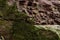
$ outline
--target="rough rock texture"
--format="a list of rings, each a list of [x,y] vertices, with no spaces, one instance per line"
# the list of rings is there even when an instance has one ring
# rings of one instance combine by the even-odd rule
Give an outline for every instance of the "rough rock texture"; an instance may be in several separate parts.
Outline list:
[[[47,24],[53,25],[60,24],[60,1],[58,0],[20,0],[16,1],[17,6],[18,10],[18,11],[23,12],[25,12],[29,17],[34,19],[35,24],[36,24],[49,25]]]
[[[36,0],[34,1],[34,0],[10,0],[8,1],[8,4],[10,6],[12,5],[12,7],[14,2],[16,2],[17,5],[18,11],[20,11],[20,12],[25,12],[29,17],[34,19],[35,24],[44,24],[45,25],[46,24],[47,25],[47,24],[59,24],[60,23],[60,2],[59,1],[52,1],[52,0],[51,1],[48,1],[48,0]],[[2,19],[2,18],[0,18],[0,33],[5,38],[5,40],[11,40],[11,37],[12,37],[11,30],[10,30],[12,26],[12,22],[11,22],[11,19],[4,19],[4,18]],[[9,17],[7,16],[7,18],[13,18],[14,19],[15,16],[12,15],[12,16]],[[48,3],[47,3],[48,2]],[[13,17],[12,16],[13,16]],[[49,34],[50,34],[50,33]],[[43,35],[43,34],[42,34]],[[46,35],[47,35],[47,34]]]

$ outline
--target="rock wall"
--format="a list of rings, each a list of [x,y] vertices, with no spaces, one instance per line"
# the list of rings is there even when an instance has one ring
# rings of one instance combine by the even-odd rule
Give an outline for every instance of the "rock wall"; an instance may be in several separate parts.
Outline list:
[[[25,12],[29,17],[34,19],[35,24],[36,24],[49,25],[47,24],[53,25],[60,24],[60,1],[58,0],[20,0],[16,2],[17,4],[18,2],[17,7],[20,12]]]

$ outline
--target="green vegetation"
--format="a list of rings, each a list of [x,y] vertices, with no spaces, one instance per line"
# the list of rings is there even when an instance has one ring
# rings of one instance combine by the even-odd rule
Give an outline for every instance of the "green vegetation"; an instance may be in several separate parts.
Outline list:
[[[13,40],[13,39],[16,40],[58,40],[59,37],[56,35],[57,34],[52,32],[51,31],[49,32],[49,31],[48,31],[44,29],[40,30],[38,29],[34,26],[34,22],[31,20],[29,18],[26,14],[27,13],[22,12],[18,12],[16,6],[15,2],[13,6],[9,6],[6,4],[6,0],[0,0],[0,6],[1,4],[0,8],[0,12],[1,20],[12,21],[13,21],[11,31],[12,35],[12,39],[11,38],[8,40]],[[51,34],[51,35],[47,35],[49,34],[51,32],[52,33]],[[2,23],[1,21],[0,23]],[[2,6],[4,7],[1,7]],[[4,21],[3,22],[4,24]],[[37,29],[37,30],[36,31],[36,29]],[[47,34],[46,33],[47,31]]]
[[[0,11],[5,9],[6,5],[6,0],[0,0]]]

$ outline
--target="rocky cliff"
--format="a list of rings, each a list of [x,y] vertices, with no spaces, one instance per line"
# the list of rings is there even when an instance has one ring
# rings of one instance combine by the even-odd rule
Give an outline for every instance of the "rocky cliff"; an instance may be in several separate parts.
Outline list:
[[[29,17],[34,19],[35,24],[36,24],[49,25],[47,24],[53,25],[60,24],[60,1],[58,0],[20,0],[16,1],[17,6],[18,10],[18,11],[23,12],[25,12]]]

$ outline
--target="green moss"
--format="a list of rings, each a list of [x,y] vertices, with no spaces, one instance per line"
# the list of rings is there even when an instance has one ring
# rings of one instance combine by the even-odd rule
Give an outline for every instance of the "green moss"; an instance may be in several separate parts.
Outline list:
[[[8,1],[4,0],[0,0],[0,11],[3,11],[6,7],[6,2]]]

